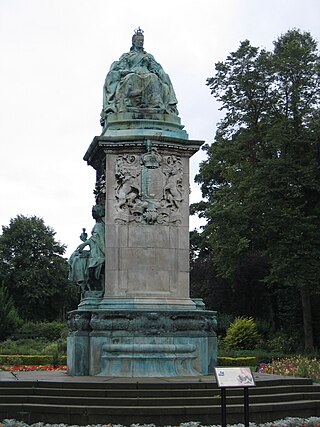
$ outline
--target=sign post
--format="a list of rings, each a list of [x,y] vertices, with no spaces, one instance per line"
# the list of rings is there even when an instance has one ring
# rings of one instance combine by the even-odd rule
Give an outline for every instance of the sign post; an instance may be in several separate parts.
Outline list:
[[[244,392],[244,426],[249,427],[249,387],[254,387],[256,386],[250,367],[215,367],[214,370],[218,386],[221,391],[221,421],[222,427],[226,427],[226,388],[243,388]]]

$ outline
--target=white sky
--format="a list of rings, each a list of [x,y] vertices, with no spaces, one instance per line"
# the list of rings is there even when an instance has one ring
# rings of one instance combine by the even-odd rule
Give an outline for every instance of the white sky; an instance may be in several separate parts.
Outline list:
[[[0,132],[1,142],[0,173],[0,225],[6,225],[18,214],[39,216],[57,232],[56,238],[68,246],[67,256],[77,247],[82,227],[90,231],[94,223],[91,217],[91,208],[94,203],[93,191],[96,171],[81,160],[93,138],[101,133],[99,118],[102,105],[102,87],[111,63],[130,48],[133,31],[139,26],[144,30],[146,51],[153,55],[169,75],[175,89],[180,116],[190,138],[212,143],[219,114],[218,107],[205,83],[214,73],[214,64],[238,48],[240,41],[247,39],[254,45],[271,49],[273,40],[290,29],[295,28],[310,32],[316,40],[320,41],[320,0],[138,0],[0,0]],[[205,153],[200,152],[191,158],[191,202],[199,201],[201,193],[192,180]],[[197,220],[191,219],[191,229],[200,224]]]

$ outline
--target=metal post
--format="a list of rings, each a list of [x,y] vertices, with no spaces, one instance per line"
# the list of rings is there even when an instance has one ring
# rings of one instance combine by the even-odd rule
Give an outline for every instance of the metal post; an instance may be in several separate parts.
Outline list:
[[[221,423],[222,427],[226,427],[227,426],[226,419],[226,388],[222,387],[221,389],[220,387],[221,393]]]
[[[248,387],[245,387],[244,390],[244,425],[245,427],[249,427],[249,391]]]

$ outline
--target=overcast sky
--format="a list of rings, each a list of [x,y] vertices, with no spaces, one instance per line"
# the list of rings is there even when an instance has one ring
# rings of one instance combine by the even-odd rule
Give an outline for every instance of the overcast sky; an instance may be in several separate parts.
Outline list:
[[[111,63],[130,49],[133,30],[140,26],[144,30],[146,51],[152,54],[170,76],[177,96],[180,116],[190,138],[212,142],[220,114],[205,80],[214,75],[214,64],[238,48],[240,41],[249,39],[253,45],[272,49],[272,41],[291,28],[309,31],[316,40],[320,41],[320,0],[314,0],[129,0],[0,0],[0,77],[0,113],[1,147],[0,168],[1,190],[0,225],[6,225],[18,214],[39,216],[57,232],[57,239],[68,246],[67,256],[80,244],[79,236],[83,227],[90,231],[94,223],[91,217],[91,208],[94,203],[93,191],[96,172],[83,161],[83,156],[93,138],[101,133],[99,118],[102,105],[102,87]],[[191,202],[198,201],[202,195],[192,180],[205,153],[200,152],[191,159]],[[191,229],[200,224],[196,220],[191,219]]]

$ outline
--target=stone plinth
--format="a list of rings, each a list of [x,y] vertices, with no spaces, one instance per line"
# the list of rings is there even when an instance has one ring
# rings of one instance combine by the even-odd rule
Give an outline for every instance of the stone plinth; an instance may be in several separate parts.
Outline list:
[[[127,377],[182,376],[209,375],[216,364],[217,350],[215,312],[205,310],[202,301],[194,301],[190,298],[189,283],[189,159],[199,148],[203,141],[189,141],[180,124],[167,117],[167,125],[162,124],[164,118],[158,117],[158,124],[149,124],[154,129],[148,129],[146,118],[142,119],[135,118],[131,126],[117,114],[114,125],[110,122],[106,132],[101,137],[95,137],[85,156],[85,160],[97,170],[96,199],[105,207],[105,262],[103,295],[93,291],[85,292],[77,310],[69,315],[68,360],[68,370],[70,375],[97,375]]]
[[[191,141],[150,135],[147,137],[137,136],[129,138],[111,137],[95,137],[85,157],[89,164],[94,165],[106,183],[104,196],[106,213],[105,220],[105,290],[103,299],[99,301],[84,299],[78,308],[125,309],[184,309],[191,310],[196,307],[189,295],[189,158],[201,145],[203,141]]]
[[[69,374],[74,375],[95,375],[129,377],[176,376],[188,376],[207,375],[213,372],[213,368],[216,364],[216,329],[215,312],[199,309],[191,311],[150,311],[128,310],[107,310],[73,311],[69,316],[68,358]]]

